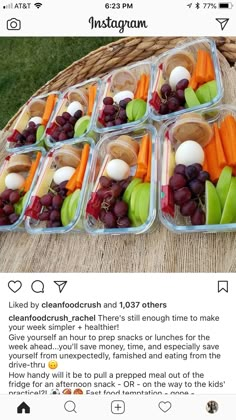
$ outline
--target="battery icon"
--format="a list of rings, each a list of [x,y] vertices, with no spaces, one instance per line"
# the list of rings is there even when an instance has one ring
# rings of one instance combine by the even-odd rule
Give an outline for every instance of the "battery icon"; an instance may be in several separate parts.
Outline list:
[[[219,8],[224,9],[230,9],[234,6],[233,5],[230,1],[230,3],[222,2],[223,3],[219,3],[218,6]]]

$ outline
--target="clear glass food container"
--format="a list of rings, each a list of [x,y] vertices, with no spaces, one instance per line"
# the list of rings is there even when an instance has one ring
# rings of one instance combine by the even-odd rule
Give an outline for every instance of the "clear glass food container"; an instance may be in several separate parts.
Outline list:
[[[21,152],[17,152],[6,157],[3,162],[0,169],[0,214],[1,214],[0,218],[1,222],[0,227],[0,231],[19,231],[24,230],[24,223],[25,211],[29,202],[31,194],[35,184],[43,161],[43,157],[45,153],[44,149],[39,147],[27,147]],[[19,192],[19,200],[17,199],[9,201],[9,198],[5,199],[2,197],[2,193],[8,188]],[[14,221],[7,220],[5,214],[5,205],[7,205],[9,217],[12,211],[18,216],[18,220]],[[5,184],[7,175],[7,185]],[[9,208],[12,204],[13,209]],[[17,218],[13,216],[10,217]]]
[[[213,40],[206,38],[200,38],[193,41],[179,44],[173,49],[160,55],[153,63],[152,70],[152,81],[150,107],[150,117],[157,122],[165,121],[171,118],[175,118],[185,113],[193,111],[198,111],[207,107],[211,107],[220,103],[223,97],[224,92],[220,67],[216,45]],[[162,96],[160,91],[163,84],[170,82],[171,71],[179,66],[184,67],[189,71],[191,78],[188,87],[192,87],[193,91],[188,92],[188,97],[189,105],[194,102],[194,105],[189,107],[186,103],[186,95],[181,100],[179,105],[182,109],[173,110],[162,115],[159,111],[160,103],[160,98],[162,98],[162,102],[166,104],[169,97],[167,92]],[[198,51],[202,51],[201,61],[202,67],[198,72],[198,80],[202,80],[202,83],[197,83],[193,76],[196,69],[196,64],[198,55]],[[171,80],[174,93],[170,94],[176,96],[175,81],[179,79],[178,74],[184,74],[183,71],[175,70],[175,76],[172,72]],[[210,70],[206,72],[203,65],[210,67]],[[211,84],[214,77],[216,83]],[[207,60],[205,52],[209,53]],[[199,88],[206,84],[204,88],[199,90]],[[183,88],[183,93],[187,92]],[[195,92],[197,92],[197,99],[195,93]]]
[[[115,131],[122,129],[133,129],[138,125],[145,122],[149,116],[149,103],[151,92],[151,75],[152,69],[150,60],[145,60],[134,64],[117,69],[108,74],[103,80],[95,115],[93,129],[99,133],[105,133]],[[132,121],[122,115],[122,121],[119,121],[120,110],[124,114],[123,110],[126,109],[125,104],[121,110],[118,102],[120,98],[125,99],[140,99],[144,102],[131,112],[131,117],[136,119]],[[104,114],[105,107],[103,100],[107,97],[115,98],[113,105],[116,110],[112,117]],[[110,126],[103,125],[105,124],[111,123],[105,119],[116,121],[116,125]]]
[[[84,211],[84,223],[85,229],[89,234],[102,235],[107,235],[138,234],[150,232],[155,226],[157,211],[157,133],[155,128],[150,125],[142,125],[133,130],[122,130],[104,135],[96,146],[94,152],[87,193],[86,203]],[[110,153],[112,144],[113,146],[115,140],[119,145],[121,136],[128,136],[140,145],[141,141],[147,134],[150,141],[151,148],[149,149],[150,167],[150,193],[148,201],[148,208],[146,220],[137,226],[125,227],[105,228],[103,223],[99,220],[98,215],[94,217],[94,215],[88,214],[89,203],[94,194],[99,188],[99,178],[106,173],[107,163],[113,159]],[[130,166],[131,170],[130,173],[133,178],[138,165]],[[144,182],[147,182],[144,177]]]
[[[55,91],[39,96],[30,98],[24,107],[13,128],[4,134],[4,139],[6,136],[6,150],[12,153],[22,151],[26,148],[36,146],[45,147],[44,141],[47,127],[51,116],[58,101],[60,92]],[[29,126],[31,120],[31,128]]]
[[[45,141],[48,148],[56,147],[60,145],[73,143],[77,139],[87,136],[96,140],[97,134],[91,130],[93,124],[95,109],[97,105],[98,98],[101,82],[97,77],[70,87],[61,93],[58,103],[48,125],[46,132],[46,139]],[[61,115],[65,112],[64,116]],[[67,115],[69,109],[69,115]]]
[[[93,151],[95,145],[93,139],[86,137],[85,138],[75,141],[69,145],[60,146],[49,151],[42,166],[37,183],[31,195],[30,201],[26,211],[26,218],[25,225],[27,232],[39,234],[64,233],[71,231],[72,229],[77,232],[83,231],[82,209],[84,204],[85,196]],[[41,198],[50,193],[52,197],[60,194],[63,198],[60,205],[56,207],[49,203],[49,208],[41,203]],[[51,212],[54,210],[58,210],[60,214],[60,219],[54,221],[61,221],[56,225],[47,227],[47,222],[51,219],[49,214],[47,218],[42,219],[42,212]],[[61,168],[64,171],[70,168],[74,169],[64,182],[63,189],[59,184],[64,181],[59,182],[60,180],[55,183],[55,172]],[[75,184],[69,195],[66,185],[73,173],[77,174],[79,180],[80,178],[80,185]],[[60,176],[57,172],[57,179],[64,176],[60,171]],[[86,148],[87,152],[85,161],[83,155]],[[79,169],[81,167],[83,168],[82,175]]]
[[[162,127],[160,134],[160,143],[158,181],[158,212],[161,223],[172,232],[177,233],[189,233],[206,232],[211,233],[232,231],[236,231],[236,216],[234,222],[230,223],[204,224],[192,225],[190,217],[183,216],[180,211],[180,206],[174,205],[173,196],[169,184],[170,177],[173,175],[175,166],[175,153],[176,147],[173,141],[173,133],[174,128],[179,126],[180,119],[176,118],[168,121]],[[236,107],[229,105],[221,105],[211,108],[211,120],[209,120],[209,108],[198,113],[210,126],[214,132],[214,128],[213,124],[216,124],[221,134],[222,123],[226,116],[232,116],[236,120]],[[208,164],[203,163],[203,170],[208,170],[212,175],[212,171],[209,170],[209,161],[211,166],[214,165],[218,170],[219,175],[225,166],[232,166],[227,162],[231,155],[229,152],[226,161],[226,165],[220,165],[217,153],[217,159],[214,159],[214,155],[209,148],[207,154],[205,148],[205,156],[211,156],[211,158],[207,160]],[[184,121],[188,123],[196,122],[197,113],[189,113]],[[206,212],[206,203],[204,203],[206,196],[204,191],[203,207]],[[221,217],[223,213],[224,206],[221,207]],[[224,139],[230,138],[228,132]],[[214,185],[216,185],[216,181],[210,178]],[[234,140],[236,137],[236,122],[235,123],[235,135]],[[225,145],[225,139],[223,144],[221,135],[221,144]],[[218,145],[216,151],[220,150]],[[208,148],[209,142],[205,147]],[[215,138],[215,135],[210,138]],[[232,174],[235,175],[235,170]],[[226,155],[226,151],[223,153]]]

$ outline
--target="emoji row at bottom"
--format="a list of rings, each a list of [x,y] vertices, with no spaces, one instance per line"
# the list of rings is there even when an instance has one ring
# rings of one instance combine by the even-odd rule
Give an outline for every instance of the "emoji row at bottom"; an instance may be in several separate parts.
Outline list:
[[[78,388],[73,391],[72,389],[68,388],[67,388],[62,391],[61,391],[57,388],[53,389],[51,391],[52,396],[53,395],[57,395],[61,394],[68,395],[74,394],[75,395],[83,395],[83,390],[79,388]]]

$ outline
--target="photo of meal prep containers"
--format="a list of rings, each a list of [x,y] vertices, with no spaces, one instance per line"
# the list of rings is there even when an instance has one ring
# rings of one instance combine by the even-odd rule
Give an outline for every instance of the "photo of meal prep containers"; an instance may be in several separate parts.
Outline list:
[[[28,233],[52,233],[81,232],[93,235],[117,235],[140,234],[153,231],[158,220],[173,233],[236,231],[236,107],[222,103],[224,91],[215,41],[203,38],[187,42],[183,42],[167,52],[156,57],[117,69],[102,78],[91,79],[70,87],[61,92],[53,92],[30,99],[7,136],[6,148],[12,152],[4,161],[0,170],[0,231],[9,231],[24,226]]]

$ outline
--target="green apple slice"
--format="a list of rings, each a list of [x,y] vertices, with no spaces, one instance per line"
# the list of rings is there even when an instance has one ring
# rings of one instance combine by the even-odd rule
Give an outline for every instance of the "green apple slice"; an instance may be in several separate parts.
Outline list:
[[[71,199],[69,203],[69,207],[68,209],[69,213],[69,217],[70,221],[74,221],[73,220],[76,214],[77,208],[79,203],[81,190],[80,189],[76,189],[72,195],[71,194]],[[81,229],[83,225],[81,220],[79,220],[79,221],[75,227],[79,229],[80,227]]]
[[[216,186],[216,190],[220,200],[221,205],[221,209],[223,210],[227,196],[229,190],[232,177],[232,168],[228,166],[226,166],[222,171],[219,178]]]
[[[132,192],[129,204],[129,209],[128,216],[130,219],[132,223],[132,225],[137,226],[141,225],[142,223],[139,216],[137,202],[138,204],[138,199],[140,191],[141,183],[139,183],[139,184],[135,186]]]
[[[192,108],[193,107],[201,105],[194,91],[191,87],[189,87],[185,89],[184,92],[186,103],[188,108]]]
[[[217,85],[216,80],[211,80],[213,81],[207,82],[208,87],[210,91],[211,96],[211,100],[215,98],[217,95]]]
[[[208,83],[207,83],[205,84],[204,84],[197,89],[196,92],[195,91],[197,97],[201,104],[203,104],[211,101],[211,93],[210,89],[208,85]]]
[[[131,198],[131,195],[135,187],[142,182],[142,179],[138,178],[134,178],[130,183],[126,189],[123,195],[122,200],[128,204],[128,206]]]
[[[215,187],[211,182],[207,180],[205,186],[206,207],[206,224],[216,224],[220,223],[221,219],[221,206],[219,198]]]
[[[82,116],[76,123],[74,129],[74,137],[79,137],[84,134],[87,130],[90,123],[91,117],[89,116]]]
[[[72,197],[72,194],[68,195],[63,202],[63,204],[61,210],[61,221],[63,226],[67,226],[70,222],[69,213],[69,207],[70,201]]]
[[[232,177],[229,190],[226,199],[222,215],[220,222],[220,224],[225,224],[234,222],[236,219],[236,177]]]
[[[138,211],[139,217],[142,223],[145,223],[148,218],[149,213],[150,201],[150,183],[144,183],[140,184],[140,191],[138,199]]]

